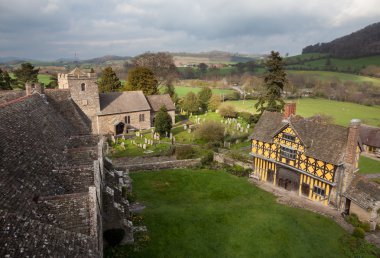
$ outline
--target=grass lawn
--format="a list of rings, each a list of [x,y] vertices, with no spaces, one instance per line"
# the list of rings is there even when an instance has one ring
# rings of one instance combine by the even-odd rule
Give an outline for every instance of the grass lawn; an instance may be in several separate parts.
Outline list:
[[[149,233],[150,240],[147,246],[137,253],[129,253],[129,257],[282,257],[346,257],[345,246],[340,239],[348,234],[332,220],[308,211],[277,204],[274,196],[250,184],[246,178],[238,178],[223,171],[201,170],[183,170],[169,170],[157,172],[144,172],[131,174],[137,201],[145,203],[146,207],[142,214]]]
[[[335,119],[334,122],[339,125],[348,126],[351,119],[356,118],[361,119],[363,123],[375,126],[380,126],[380,106],[368,106],[347,102],[342,102],[324,99],[320,99],[302,98],[304,99],[293,100],[297,102],[297,114],[305,117],[309,117],[316,114],[324,114],[332,116]],[[248,100],[244,101],[240,100],[241,101],[229,101],[228,103],[232,104],[240,111],[245,111],[255,113],[256,109],[253,107],[257,100]]]
[[[379,160],[375,160],[364,156],[360,156],[359,163],[359,173],[364,174],[369,174],[380,173],[380,158]]]

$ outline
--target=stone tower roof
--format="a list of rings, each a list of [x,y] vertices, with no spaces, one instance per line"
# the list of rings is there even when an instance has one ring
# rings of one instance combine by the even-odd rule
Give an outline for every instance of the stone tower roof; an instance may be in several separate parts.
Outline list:
[[[86,76],[86,73],[85,73],[80,69],[77,67],[75,68],[70,72],[69,71],[68,75],[79,76]]]

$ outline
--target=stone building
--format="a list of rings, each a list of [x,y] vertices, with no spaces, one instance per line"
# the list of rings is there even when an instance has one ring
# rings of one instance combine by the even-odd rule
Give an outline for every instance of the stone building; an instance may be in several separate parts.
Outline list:
[[[368,154],[370,155],[374,155],[380,157],[380,128],[378,127],[370,126],[362,124],[360,128],[360,136],[363,146],[363,151]]]
[[[68,90],[72,99],[90,122],[91,128],[93,134],[122,134],[131,129],[133,130],[148,129],[153,126],[155,114],[163,104],[167,109],[172,118],[173,124],[175,121],[175,107],[169,95],[160,95],[144,96],[143,91],[132,91],[105,93],[98,93],[97,76],[92,73],[85,73],[78,68],[76,68],[68,74],[58,74],[58,81],[59,89]]]
[[[273,112],[264,112],[255,127],[251,136],[252,144],[251,154],[253,158],[253,176],[277,186],[295,192],[299,195],[312,200],[337,207],[342,210],[348,209],[349,201],[342,195],[348,190],[352,180],[357,175],[359,157],[362,147],[359,140],[359,134],[360,120],[352,120],[348,128],[341,126],[323,123],[312,119],[303,118],[295,115],[295,103],[286,104],[284,114]]]
[[[67,90],[45,90],[38,84],[28,84],[24,93],[11,94],[6,97],[7,93],[1,94],[0,111],[0,183],[0,257],[103,257],[103,231],[112,227],[124,228],[127,238],[131,239],[132,231],[130,219],[129,204],[122,194],[122,187],[130,191],[130,179],[127,172],[116,170],[105,156],[106,148],[105,139],[101,136],[91,135],[91,125]]]

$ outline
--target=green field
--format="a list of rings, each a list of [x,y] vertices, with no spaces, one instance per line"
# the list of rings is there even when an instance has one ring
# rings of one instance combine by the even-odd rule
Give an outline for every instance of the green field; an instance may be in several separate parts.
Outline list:
[[[380,159],[376,160],[364,156],[360,156],[359,165],[359,172],[362,174],[369,174],[380,173]]]
[[[294,100],[297,104],[297,108],[296,113],[304,117],[308,117],[312,116],[316,114],[323,114],[332,116],[334,119],[334,123],[339,125],[348,126],[349,122],[354,118],[361,119],[363,123],[370,125],[376,126],[380,126],[380,106],[368,106],[347,102],[341,102],[330,100],[324,99],[320,99],[302,98],[304,99]],[[230,101],[226,102],[233,105],[240,111],[245,111],[255,113],[256,109],[253,107],[257,100],[248,100],[244,101],[240,100],[241,101]]]
[[[380,86],[380,78],[375,78],[346,73],[335,72],[325,71],[306,71],[290,70],[285,71],[289,74],[302,75],[304,75],[310,78],[312,78],[318,81],[336,81],[338,80],[342,82],[351,81],[357,83],[369,82],[374,84]]]
[[[360,58],[346,59],[330,58],[330,65],[339,69],[348,70],[346,69],[356,70],[360,70],[364,68],[369,65],[380,66],[380,55],[376,56],[364,57]],[[327,54],[314,53],[305,54],[291,57],[285,59],[286,61],[291,62],[300,62],[297,64],[289,65],[286,67],[299,67],[309,69],[322,69],[326,66]],[[311,59],[318,59],[316,60],[309,60]]]
[[[199,87],[193,87],[179,86],[175,86],[175,91],[179,97],[181,97],[185,96],[188,92],[192,92],[197,93],[203,88]],[[234,92],[234,90],[228,89],[212,89],[213,94],[223,94],[225,95],[230,94]]]
[[[223,171],[178,169],[180,170],[165,170],[157,172],[143,172],[131,174],[137,200],[147,206],[142,215],[144,223],[147,227],[150,241],[138,252],[133,252],[120,246],[120,251],[130,257],[243,257],[348,257],[347,246],[341,239],[348,235],[343,229],[330,219],[305,210],[288,207],[277,203],[273,195],[258,188],[248,182],[246,178],[238,178]],[[359,256],[355,257],[375,257],[375,255]]]

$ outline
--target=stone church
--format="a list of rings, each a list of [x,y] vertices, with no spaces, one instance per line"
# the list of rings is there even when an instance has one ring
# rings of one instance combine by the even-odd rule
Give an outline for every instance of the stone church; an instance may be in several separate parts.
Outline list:
[[[58,74],[58,84],[60,90],[69,90],[72,99],[87,118],[93,134],[111,134],[116,135],[125,133],[131,130],[137,130],[148,129],[153,126],[156,112],[164,105],[172,119],[172,123],[175,124],[175,105],[168,94],[145,96],[142,91],[131,91],[104,93],[99,93],[97,81],[98,79],[94,73],[85,73],[78,68],[76,68],[68,74]]]

